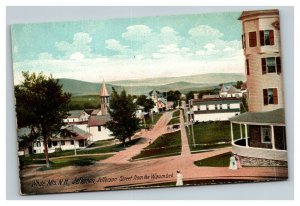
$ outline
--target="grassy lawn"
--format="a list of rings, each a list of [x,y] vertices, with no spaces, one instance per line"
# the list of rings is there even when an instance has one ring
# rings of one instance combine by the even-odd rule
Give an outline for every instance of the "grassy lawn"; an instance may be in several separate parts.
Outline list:
[[[181,123],[180,122],[180,117],[174,117],[169,121],[168,125],[177,124]]]
[[[89,148],[98,147],[100,147],[114,143],[114,139],[110,140],[112,139],[108,140],[100,140],[95,142],[89,146]]]
[[[147,158],[145,159],[152,158],[156,158],[169,156],[178,155],[181,153],[181,135],[180,130],[176,132],[162,135],[159,137],[151,144],[142,150],[140,154],[139,154],[132,159],[134,159]]]
[[[229,151],[228,153],[226,153],[212,157],[197,161],[194,162],[195,165],[201,167],[201,166],[216,167],[228,167],[229,165],[231,154]]]
[[[191,151],[195,151],[208,149],[212,149],[219,148],[231,145],[230,128],[230,122],[228,121],[218,121],[214,122],[204,122],[196,123],[193,125],[195,142],[196,146],[194,148],[191,132],[189,133],[187,128],[186,127],[188,139]],[[218,144],[216,143],[221,143],[219,142],[224,142],[224,144]],[[239,131],[234,131],[239,134]]]
[[[112,156],[113,155],[101,155],[97,156],[81,156],[71,157],[61,158],[53,160],[51,160],[51,164],[50,164],[52,169],[55,169],[68,166],[87,166],[92,165],[97,161],[103,160],[108,158]]]
[[[180,115],[180,110],[177,110],[173,112],[173,116],[171,117],[179,117]]]
[[[164,113],[159,113],[157,114],[153,114],[153,124],[154,124],[158,123],[157,122],[163,114]],[[151,116],[147,119],[145,120],[147,121],[145,121],[147,125],[148,125],[152,124],[152,117]]]

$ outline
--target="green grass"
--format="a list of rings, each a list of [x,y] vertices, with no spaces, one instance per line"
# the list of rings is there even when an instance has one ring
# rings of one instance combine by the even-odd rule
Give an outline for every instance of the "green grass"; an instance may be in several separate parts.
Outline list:
[[[180,115],[180,110],[176,110],[175,112],[174,110],[172,117],[179,117]]]
[[[51,160],[51,164],[50,165],[52,169],[55,169],[68,166],[87,166],[92,165],[97,161],[103,160],[108,158],[112,156],[113,155],[101,155],[97,156],[81,156],[71,157],[61,158],[53,160]]]
[[[100,140],[93,143],[89,146],[89,148],[98,147],[100,147],[111,144],[112,142],[113,144],[115,140],[114,139],[112,140]]]
[[[177,124],[181,123],[180,122],[180,117],[175,117],[171,119],[168,123],[168,125]]]
[[[201,166],[214,167],[228,167],[229,165],[231,154],[229,151],[228,153],[226,153],[212,157],[197,161],[194,162],[195,165],[201,167]]]
[[[157,113],[159,114],[154,114],[153,117],[153,124],[154,124],[158,123],[157,122],[163,114],[161,113]],[[150,115],[150,117],[145,120],[147,121],[145,121],[147,125],[148,125],[152,124],[152,118]]]
[[[188,139],[191,151],[195,151],[202,150],[219,148],[231,145],[231,140],[230,133],[231,135],[230,126],[230,122],[228,121],[218,121],[214,122],[210,121],[212,122],[202,122],[193,124],[195,142],[196,146],[194,147],[191,133],[190,131],[190,135],[187,128],[186,127]],[[225,144],[216,144],[219,142],[225,142]],[[239,134],[239,131],[235,131],[238,132]],[[196,145],[199,144],[201,145]],[[205,144],[207,145],[202,145]]]
[[[76,110],[77,109],[95,109],[99,108],[100,102],[100,100],[99,95],[86,95],[82,96],[72,96],[71,98],[70,105],[70,109]]]
[[[133,159],[150,158],[156,158],[169,156],[178,155],[181,153],[181,135],[180,130],[176,132],[162,135],[159,137],[151,144],[142,150],[141,153],[134,157]]]

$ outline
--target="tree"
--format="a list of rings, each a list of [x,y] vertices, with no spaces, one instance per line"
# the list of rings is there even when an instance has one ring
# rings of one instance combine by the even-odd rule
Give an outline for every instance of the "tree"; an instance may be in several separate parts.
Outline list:
[[[124,89],[119,95],[114,88],[112,88],[112,92],[109,109],[108,111],[112,119],[112,120],[106,123],[106,127],[111,131],[113,136],[118,139],[122,141],[122,142],[125,147],[125,143],[126,139],[127,139],[131,140],[131,136],[139,129],[139,120],[136,116],[135,114],[137,109],[137,105],[133,102],[133,98],[131,95],[127,95]]]
[[[16,106],[17,117],[18,123],[18,127],[31,127],[31,134],[32,141],[38,137],[42,135],[44,146],[44,151],[46,163],[46,166],[49,167],[48,147],[48,142],[49,138],[53,135],[58,133],[63,125],[63,119],[68,116],[68,105],[70,101],[71,95],[62,91],[62,85],[60,85],[58,80],[53,78],[52,76],[48,77],[39,72],[38,76],[36,73],[29,74],[29,72],[23,72],[24,81],[19,85],[15,86]]]
[[[149,112],[153,107],[154,109],[155,104],[152,99],[148,99],[146,95],[142,95],[138,96],[136,103],[136,104],[144,107],[144,111],[147,112]]]
[[[235,86],[237,89],[241,89],[241,85],[243,84],[243,81],[237,81]]]

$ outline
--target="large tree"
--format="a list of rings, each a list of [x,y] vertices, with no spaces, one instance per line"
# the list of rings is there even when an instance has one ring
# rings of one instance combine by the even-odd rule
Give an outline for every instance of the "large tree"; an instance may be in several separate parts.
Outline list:
[[[113,87],[111,98],[109,105],[109,109],[108,111],[112,119],[112,120],[106,123],[106,127],[111,131],[113,136],[118,139],[121,140],[124,145],[125,145],[126,138],[127,139],[131,140],[131,136],[139,129],[139,121],[140,121],[136,116],[137,105],[133,102],[133,98],[131,95],[127,95],[124,89],[120,94],[118,94]]]
[[[136,104],[144,107],[144,111],[147,112],[149,112],[153,107],[154,109],[155,104],[152,99],[148,99],[146,95],[141,95],[137,97],[137,99]]]
[[[46,163],[46,166],[49,167],[48,147],[48,142],[49,138],[58,133],[63,125],[63,119],[68,116],[68,103],[69,105],[71,94],[63,92],[62,87],[59,83],[57,79],[54,79],[51,75],[48,77],[41,73],[37,74],[35,73],[29,74],[29,72],[23,72],[24,81],[19,85],[15,86],[16,106],[17,117],[18,123],[18,127],[30,127],[31,131],[30,136],[32,141],[39,136],[42,136],[44,145],[44,151]]]

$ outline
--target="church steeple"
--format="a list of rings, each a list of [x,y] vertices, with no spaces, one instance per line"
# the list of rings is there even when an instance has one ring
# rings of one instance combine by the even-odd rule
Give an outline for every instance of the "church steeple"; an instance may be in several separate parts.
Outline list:
[[[100,105],[101,115],[107,115],[108,111],[107,113],[107,108],[109,105],[109,99],[110,97],[107,90],[106,85],[104,81],[103,79],[103,81],[100,93]]]

